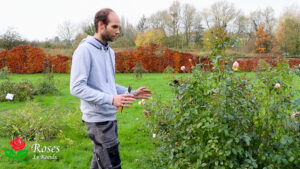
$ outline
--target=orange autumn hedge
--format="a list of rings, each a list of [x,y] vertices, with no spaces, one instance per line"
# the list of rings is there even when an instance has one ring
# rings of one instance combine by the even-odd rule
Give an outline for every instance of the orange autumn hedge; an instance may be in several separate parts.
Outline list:
[[[42,72],[43,70],[43,61],[46,60],[46,56],[45,52],[41,49],[37,47],[34,47],[26,45],[24,46],[19,46],[7,51],[6,55],[7,65],[12,73],[35,73]]]
[[[50,62],[53,67],[53,72],[60,73],[68,73],[70,72],[71,58],[71,57],[61,55],[57,55],[51,59]]]
[[[20,46],[13,48],[13,49],[0,52],[0,69],[7,65],[11,73],[38,73],[43,72],[45,68],[49,69],[50,71],[53,66],[53,72],[58,73],[65,73],[69,72],[70,68],[70,65],[71,57],[59,55],[54,56],[46,55],[46,54],[43,49],[40,48],[27,45],[22,45],[24,46]]]
[[[143,67],[150,73],[155,72],[163,72],[167,66],[173,67],[176,73],[181,72],[180,67],[185,66],[187,72],[191,72],[191,68],[192,64],[188,61],[191,59],[193,64],[194,65],[198,63],[199,61],[198,57],[193,55],[189,53],[185,53],[171,50],[161,45],[153,44],[148,45],[136,48],[138,49],[128,50],[124,50],[116,53],[116,68],[117,72],[126,73],[134,72],[134,68],[137,62],[141,62]]]
[[[239,64],[239,70],[242,71],[248,72],[253,71],[257,71],[258,69],[259,59],[264,60],[264,61],[272,66],[276,66],[278,62],[286,62],[289,64],[290,68],[294,68],[294,67],[298,66],[299,69],[300,59],[294,58],[289,58],[285,59],[282,57],[255,57],[253,58],[239,58],[235,59]]]
[[[186,67],[186,72],[191,72],[191,66],[199,63],[199,59],[203,63],[202,70],[212,70],[211,60],[207,57],[202,57],[200,58],[189,53],[180,52],[169,49],[161,45],[153,44],[133,49],[134,50],[124,50],[116,53],[116,68],[117,72],[126,73],[134,72],[134,68],[137,62],[141,62],[144,69],[151,73],[152,72],[163,72],[167,66],[173,67],[175,72],[182,72],[179,67],[184,66]],[[11,73],[39,73],[44,71],[44,69],[52,70],[56,73],[66,73],[70,72],[71,58],[72,57],[60,55],[52,56],[48,55],[40,48],[26,45],[24,46],[19,46],[10,50],[0,52],[0,69],[5,66],[9,66]],[[259,63],[259,59],[262,59],[274,67],[280,59],[269,57],[256,57],[252,58],[239,58],[235,59],[239,64],[239,71],[256,71]],[[288,62],[291,68],[300,65],[300,59],[290,58]]]
[[[116,70],[119,72],[126,73],[133,72],[136,62],[141,62],[143,67],[149,72],[163,72],[166,67],[170,66],[174,68],[175,72],[181,72],[180,67],[185,66],[187,72],[191,72],[191,66],[199,63],[199,57],[193,55],[189,53],[185,53],[171,50],[163,46],[155,44],[151,44],[146,46],[140,47],[136,49],[130,50],[124,50],[116,53]],[[261,59],[263,60],[272,66],[276,66],[278,61],[284,61],[282,57],[254,57],[252,58],[239,58],[235,59],[239,64],[239,70],[248,72],[251,71],[257,71],[258,67],[259,60]],[[212,65],[210,59],[207,57],[201,57],[200,60],[204,65],[202,65],[202,70],[208,70],[208,71],[212,70]],[[300,59],[292,58],[287,59],[287,60],[291,68],[296,67],[294,66],[299,66]],[[193,60],[189,63],[189,59]]]

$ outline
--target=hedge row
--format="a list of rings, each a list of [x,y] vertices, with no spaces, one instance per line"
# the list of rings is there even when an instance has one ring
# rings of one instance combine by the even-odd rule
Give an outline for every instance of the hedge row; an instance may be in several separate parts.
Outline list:
[[[191,72],[191,66],[199,63],[199,59],[203,63],[202,70],[212,70],[211,60],[207,57],[202,57],[200,58],[189,53],[185,53],[171,50],[163,46],[154,44],[150,44],[150,45],[137,48],[137,49],[128,50],[124,50],[116,53],[116,71],[124,73],[133,72],[135,66],[137,62],[141,62],[143,67],[149,72],[163,72],[166,67],[169,66],[173,67],[175,72],[181,72],[180,67],[185,66],[187,72]],[[239,62],[239,70],[248,72],[251,71],[257,71],[260,63],[266,63],[272,66],[276,66],[278,62],[285,61],[283,57],[273,57],[269,56],[265,57],[261,57],[257,56],[252,58],[237,58],[233,60]],[[290,68],[299,67],[300,63],[300,59],[294,58],[289,58],[285,60],[290,64]]]
[[[0,52],[0,69],[6,66],[9,68],[11,73],[38,73],[46,71],[50,71],[53,70],[53,72],[58,73],[65,73],[70,71],[70,69],[71,57],[61,55],[51,56],[46,54],[43,49],[40,48],[27,45],[23,45],[25,46],[19,46],[12,49]]]
[[[191,68],[192,64],[188,61],[191,60],[194,65],[199,62],[199,58],[189,53],[185,53],[171,50],[161,45],[153,44],[149,45],[130,50],[124,50],[116,53],[116,68],[117,72],[125,73],[134,72],[134,68],[137,62],[141,62],[143,67],[150,73],[155,72],[163,72],[167,66],[173,67],[176,73],[181,71],[180,68],[181,66],[185,66],[187,72],[191,72]]]
[[[144,70],[150,73],[155,72],[163,72],[169,66],[174,68],[175,73],[181,72],[180,67],[185,65],[185,72],[192,72],[192,66],[198,64],[199,60],[205,65],[201,66],[203,70],[211,70],[212,66],[209,57],[200,57],[187,53],[171,50],[161,45],[153,44],[149,45],[130,50],[124,50],[116,53],[116,71],[122,73],[133,73],[138,62],[142,64]],[[71,58],[72,57],[60,55],[52,56],[46,54],[43,49],[26,45],[22,46],[19,46],[10,50],[0,52],[0,69],[7,65],[12,73],[38,73],[46,71],[52,71],[56,73],[66,73],[70,72]],[[282,58],[266,57],[261,58],[259,57],[255,57],[251,58],[239,58],[235,59],[239,64],[239,71],[255,71],[258,69],[258,65],[261,59],[274,67],[278,61],[282,61]],[[300,59],[290,58],[288,60],[290,67],[294,68],[300,64]]]
[[[292,68],[297,67],[299,68],[300,64],[300,59],[293,58],[289,58],[285,59],[281,57],[254,57],[252,58],[239,58],[235,59],[239,64],[239,70],[242,71],[248,72],[253,71],[257,71],[259,68],[259,63],[261,63],[263,65],[268,64],[271,66],[276,66],[278,62],[283,62],[287,61],[290,67]]]

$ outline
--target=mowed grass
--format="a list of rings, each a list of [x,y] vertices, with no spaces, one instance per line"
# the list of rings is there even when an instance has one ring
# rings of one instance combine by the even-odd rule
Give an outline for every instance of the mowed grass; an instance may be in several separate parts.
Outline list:
[[[57,169],[85,169],[89,168],[90,163],[92,156],[92,147],[91,142],[87,135],[78,134],[74,128],[63,127],[63,132],[66,137],[72,140],[71,144],[66,144],[57,139],[49,141],[41,141],[35,142],[26,140],[26,148],[29,152],[26,158],[27,162],[20,162],[15,159],[10,159],[4,155],[4,149],[12,149],[9,143],[12,138],[0,138],[0,168],[11,169]],[[145,119],[142,112],[143,109],[141,105],[137,105],[137,101],[129,108],[124,109],[122,114],[118,113],[117,116],[119,133],[120,149],[122,164],[122,168],[127,169],[135,169],[150,168],[149,165],[152,154],[155,147],[152,143],[152,133],[148,133],[144,125]],[[154,73],[152,74],[143,74],[143,79],[136,79],[134,74],[116,74],[116,81],[117,83],[126,87],[130,84],[135,89],[141,86],[145,86],[153,91],[153,100],[160,96],[165,103],[172,97],[172,93],[168,84],[172,78],[168,75],[164,74]],[[79,99],[70,95],[69,90],[69,74],[55,74],[55,84],[62,94],[56,95],[35,96],[32,102],[38,102],[43,108],[60,107],[66,109],[75,110],[76,116],[73,120],[76,121],[81,121],[81,114],[79,110]],[[34,143],[38,143],[42,146],[61,146],[60,152],[54,154],[59,158],[55,160],[33,160],[34,153],[32,151],[31,147]],[[5,102],[0,104],[0,114],[18,110],[23,108],[27,104],[24,102]],[[19,81],[22,79],[28,79],[35,84],[39,82],[43,76],[42,74],[12,74],[9,78],[13,81]],[[295,77],[294,85],[295,89],[300,90],[300,77]],[[174,74],[175,77],[187,76],[189,74]],[[78,129],[85,129],[83,123],[79,123]],[[254,73],[244,73],[250,77],[254,77]]]

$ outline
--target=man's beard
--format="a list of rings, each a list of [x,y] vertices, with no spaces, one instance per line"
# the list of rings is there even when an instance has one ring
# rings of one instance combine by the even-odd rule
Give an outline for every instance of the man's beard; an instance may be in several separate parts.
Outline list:
[[[113,41],[112,37],[110,37],[108,33],[105,33],[101,34],[102,39],[107,42],[111,41],[112,42]]]

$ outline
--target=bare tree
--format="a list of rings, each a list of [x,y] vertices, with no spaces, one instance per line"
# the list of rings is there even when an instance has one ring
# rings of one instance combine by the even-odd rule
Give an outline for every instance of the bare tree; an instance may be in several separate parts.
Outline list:
[[[169,26],[168,24],[170,30],[171,30],[172,35],[178,35],[180,26],[181,14],[181,6],[179,2],[180,1],[174,1],[170,7],[169,10],[169,14],[171,18],[171,22],[169,22]]]
[[[189,45],[189,44],[191,37],[192,28],[194,24],[196,15],[196,9],[192,6],[189,4],[184,4],[183,6],[182,17],[182,21],[184,29],[184,32],[186,43],[187,48]]]
[[[202,17],[199,12],[196,12],[194,19],[193,27],[193,31],[192,31],[194,34],[194,41],[197,47],[198,46],[202,46],[203,37],[204,29],[201,23],[202,21]]]
[[[202,18],[203,18],[206,25],[208,29],[210,28],[210,24],[211,20],[209,19],[211,19],[209,10],[206,8],[201,11]]]
[[[252,31],[252,27],[251,20],[250,18],[246,16],[241,14],[236,19],[234,23],[234,28],[233,32],[237,34],[240,39],[244,42],[248,41],[254,37],[255,37]]]
[[[120,33],[117,38],[116,38],[114,42],[111,43],[111,46],[118,47],[126,47],[135,46],[135,42],[134,42],[137,36],[137,32],[134,26],[127,21],[124,16],[122,16],[120,22]]]
[[[297,19],[295,20],[300,20],[300,9],[298,5],[296,4],[295,4],[285,7],[284,11],[281,17],[279,18],[285,20],[287,17]]]
[[[262,14],[265,20],[265,24],[267,25],[266,32],[270,34],[272,34],[272,33],[274,29],[274,27],[276,23],[275,13],[273,8],[271,7],[266,7],[263,12]]]
[[[181,6],[179,2],[180,1],[174,1],[170,7],[169,9],[169,13],[171,20],[168,25],[169,29],[171,33],[171,35],[175,37],[175,47],[178,47],[179,33],[181,18]]]
[[[227,28],[229,23],[234,21],[239,14],[241,12],[235,8],[234,4],[227,1],[218,1],[211,6],[210,11],[210,15],[213,17],[211,18],[214,25],[216,27],[222,28],[224,31]]]
[[[67,44],[65,45],[72,45],[72,41],[74,37],[75,33],[74,27],[72,23],[68,21],[66,21],[64,22],[58,26],[58,32],[57,30],[58,35],[60,38],[61,39]]]
[[[167,24],[168,26],[171,21],[170,15],[169,15],[167,10],[162,10],[164,11],[159,11],[155,13],[148,18],[148,22],[149,26],[148,27],[152,29],[160,29],[164,31],[166,33],[168,33],[167,28]]]
[[[147,25],[147,20],[144,14],[140,19],[138,24],[137,27],[137,31],[139,32],[143,32],[148,28]]]
[[[253,28],[253,32],[256,32],[258,27],[262,24],[264,23],[266,26],[265,28],[267,33],[271,34],[276,23],[276,19],[274,15],[275,15],[274,11],[272,7],[267,7],[263,10],[259,9],[250,13],[250,17],[252,22]]]

